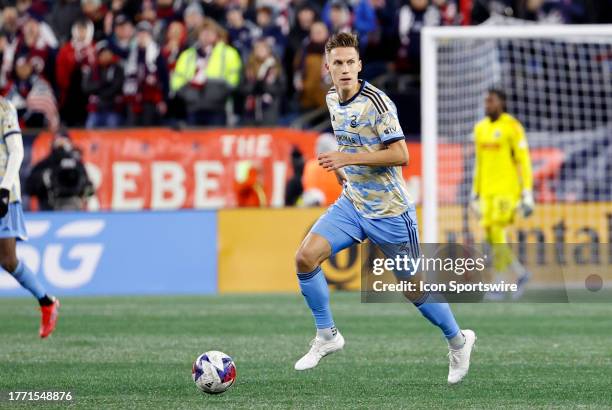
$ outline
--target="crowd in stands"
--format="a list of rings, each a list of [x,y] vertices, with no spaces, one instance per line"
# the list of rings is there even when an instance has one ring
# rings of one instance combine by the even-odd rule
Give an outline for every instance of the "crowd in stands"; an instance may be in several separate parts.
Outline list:
[[[611,23],[612,0],[474,0],[470,2],[461,0],[102,0],[0,0],[0,93],[16,105],[24,126],[57,129],[61,126],[90,128],[130,126],[174,125],[180,122],[196,126],[227,125],[277,125],[281,119],[324,106],[326,92],[330,85],[324,67],[324,44],[331,32],[350,31],[358,33],[364,65],[362,76],[369,80],[387,72],[419,74],[419,38],[422,27],[428,25],[480,24],[493,13],[537,21],[572,23]]]

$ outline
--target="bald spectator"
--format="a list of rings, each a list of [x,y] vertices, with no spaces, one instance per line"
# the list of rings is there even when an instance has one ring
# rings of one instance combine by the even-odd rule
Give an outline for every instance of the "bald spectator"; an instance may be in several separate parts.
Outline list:
[[[320,135],[317,139],[315,157],[306,162],[302,179],[302,183],[304,191],[301,203],[305,206],[328,206],[334,203],[338,199],[342,192],[342,181],[338,180],[336,173],[327,171],[318,164],[318,157],[321,153],[333,151],[337,151],[337,145],[336,138],[331,134],[326,133]]]

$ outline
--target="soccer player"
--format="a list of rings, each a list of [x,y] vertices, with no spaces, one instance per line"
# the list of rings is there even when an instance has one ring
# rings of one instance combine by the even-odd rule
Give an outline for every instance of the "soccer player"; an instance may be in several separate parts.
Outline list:
[[[510,269],[516,274],[519,291],[513,296],[518,298],[530,276],[530,274],[513,255],[507,243],[506,230],[513,221],[518,209],[526,218],[532,214],[534,207],[532,170],[528,146],[523,127],[518,120],[506,112],[506,94],[500,89],[490,89],[485,99],[485,111],[486,117],[476,124],[474,131],[475,153],[475,169],[473,181],[471,208],[480,219],[480,224],[485,232],[485,241],[492,247],[494,259],[493,266],[498,278]],[[488,299],[502,299],[505,294],[487,294]]]
[[[58,300],[49,296],[34,274],[23,262],[17,259],[16,250],[16,241],[27,239],[24,218],[21,203],[21,196],[19,176],[19,171],[24,154],[23,143],[16,110],[10,102],[0,96],[0,116],[2,136],[0,144],[0,266],[13,277],[38,300],[41,310],[41,320],[39,334],[40,338],[45,338],[51,334],[55,328],[60,304]]]
[[[319,162],[326,170],[338,172],[344,181],[344,188],[341,196],[314,225],[296,253],[296,266],[300,289],[315,319],[316,333],[310,349],[295,365],[296,371],[314,368],[324,356],[344,348],[345,340],[335,325],[330,307],[328,286],[320,265],[331,255],[367,238],[377,245],[397,244],[398,248],[418,250],[418,234],[415,208],[409,198],[400,167],[408,163],[409,155],[395,105],[384,93],[365,81],[357,79],[362,67],[357,38],[350,33],[339,33],[329,39],[325,47],[326,67],[330,74],[333,84],[326,97],[334,131],[339,147],[337,151],[319,154]],[[440,328],[447,340],[450,351],[448,382],[454,384],[462,380],[468,372],[470,356],[476,337],[472,330],[460,330],[447,303],[435,303],[425,294],[412,302],[431,323]]]

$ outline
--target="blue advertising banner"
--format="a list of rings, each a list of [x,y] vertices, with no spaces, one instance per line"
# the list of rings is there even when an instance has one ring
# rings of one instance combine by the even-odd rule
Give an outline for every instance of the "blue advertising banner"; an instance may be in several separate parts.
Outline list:
[[[217,292],[217,214],[213,211],[175,211],[177,212],[87,213],[40,212],[25,214],[29,240],[18,244],[18,255],[37,276],[52,295],[181,294],[211,294]],[[0,271],[0,296],[28,295],[8,273]]]

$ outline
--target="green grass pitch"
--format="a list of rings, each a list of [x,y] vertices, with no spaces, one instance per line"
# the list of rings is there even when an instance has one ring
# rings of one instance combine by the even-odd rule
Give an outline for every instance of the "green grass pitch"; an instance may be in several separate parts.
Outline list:
[[[0,299],[0,407],[26,408],[26,403],[8,403],[7,391],[50,390],[73,392],[75,408],[161,408],[439,408],[612,408],[612,304],[522,304],[454,305],[454,311],[461,325],[476,330],[478,337],[470,373],[461,385],[452,388],[446,385],[447,367],[446,346],[438,330],[427,323],[413,306],[402,304],[361,304],[357,293],[334,293],[331,298],[336,321],[348,342],[344,351],[325,358],[315,370],[297,373],[292,364],[306,351],[313,334],[312,319],[300,295],[246,295],[203,297],[142,297],[64,298],[58,330],[48,341],[37,339],[38,313],[31,298]],[[235,358],[238,377],[235,385],[227,393],[214,397],[198,393],[191,379],[191,364],[198,354],[211,349],[221,350]],[[64,403],[45,407],[66,408]]]

